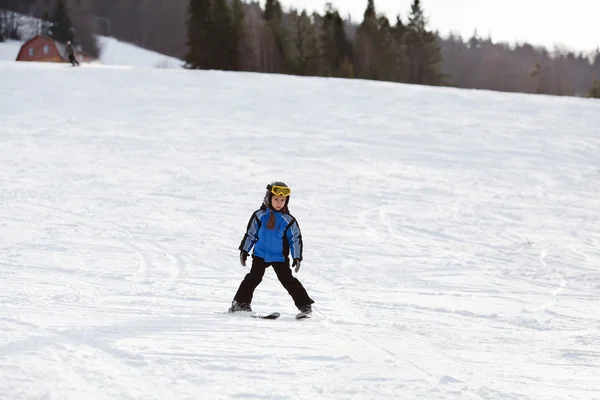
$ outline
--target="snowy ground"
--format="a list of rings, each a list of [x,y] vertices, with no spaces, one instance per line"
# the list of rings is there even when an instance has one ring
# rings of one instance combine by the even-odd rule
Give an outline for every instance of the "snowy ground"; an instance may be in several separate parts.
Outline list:
[[[7,40],[0,43],[0,62],[5,61],[15,61],[22,45],[25,42],[21,41],[11,40]]]
[[[0,63],[0,283],[0,393],[8,399],[512,399],[600,399],[600,101],[419,87],[383,83],[176,70]],[[281,311],[282,317],[274,322],[223,315],[246,270],[238,264],[238,247],[249,217],[260,204],[266,182],[282,179],[292,186],[291,212],[298,218],[304,236],[305,260],[298,276],[316,302],[313,320],[294,321],[295,307],[270,270],[256,292],[253,307],[259,311]]]
[[[143,68],[181,68],[183,64],[181,60],[139,47],[129,43],[123,42],[111,37],[98,36],[98,44],[101,50],[100,63],[107,65],[122,65]]]

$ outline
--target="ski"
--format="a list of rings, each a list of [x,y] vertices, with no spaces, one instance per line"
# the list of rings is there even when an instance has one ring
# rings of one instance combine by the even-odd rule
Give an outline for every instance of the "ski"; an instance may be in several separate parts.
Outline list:
[[[253,318],[266,319],[276,319],[280,317],[280,313],[278,312],[272,312],[272,313],[264,315],[262,314],[257,314],[252,316]]]
[[[233,312],[228,310],[226,313],[238,316],[251,317],[251,318],[264,319],[274,320],[280,317],[280,313],[278,312],[274,312],[267,314],[258,313],[254,312],[239,311]]]

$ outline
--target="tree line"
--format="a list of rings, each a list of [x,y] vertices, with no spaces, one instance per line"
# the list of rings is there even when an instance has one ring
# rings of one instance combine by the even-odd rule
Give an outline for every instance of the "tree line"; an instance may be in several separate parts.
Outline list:
[[[443,85],[448,79],[442,71],[442,53],[436,35],[428,29],[425,16],[419,0],[414,0],[406,22],[398,18],[393,24],[385,16],[376,14],[374,0],[368,0],[362,23],[354,27],[349,25],[331,3],[327,4],[323,15],[292,11],[284,13],[278,0],[266,0],[264,9],[256,8],[250,10],[248,19],[241,0],[190,0],[187,12],[187,49],[184,58],[186,68],[255,71],[299,75],[367,79],[433,85]]]
[[[227,0],[90,0],[90,15],[99,16],[92,25],[94,31],[181,59],[187,68],[214,69],[377,80],[517,92],[598,97],[600,90],[600,51],[587,55],[567,49],[556,48],[551,51],[527,43],[511,44],[494,42],[490,37],[482,38],[476,32],[468,39],[453,34],[443,37],[429,26],[422,1],[414,0],[405,16],[397,16],[392,20],[377,12],[375,0],[365,0],[365,10],[362,21],[356,22],[344,16],[329,2],[322,13],[310,13],[293,9],[284,11],[278,0],[263,0],[263,7],[257,1]],[[84,49],[94,44],[88,39]]]
[[[557,47],[552,51],[526,43],[518,44],[496,43],[490,38],[480,38],[476,32],[468,39],[452,34],[445,38],[429,28],[421,0],[414,0],[405,20],[397,15],[394,22],[376,11],[375,0],[367,0],[363,19],[358,25],[343,17],[331,3],[326,4],[323,16],[317,13],[309,14],[294,9],[284,12],[278,0],[267,0],[263,9],[256,3],[244,4],[239,0],[189,0],[186,15],[187,38],[184,56],[185,65],[189,68],[256,71],[300,75],[366,79],[513,92],[597,97],[600,90],[600,49],[592,57]]]

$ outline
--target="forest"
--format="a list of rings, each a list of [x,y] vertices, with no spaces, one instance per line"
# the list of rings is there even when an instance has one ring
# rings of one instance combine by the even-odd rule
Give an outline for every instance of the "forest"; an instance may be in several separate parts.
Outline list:
[[[52,35],[53,31],[72,32],[72,36],[88,53],[97,54],[101,51],[93,39],[95,34],[107,35],[180,59],[187,69],[211,69],[387,81],[428,85],[554,95],[600,97],[600,49],[589,55],[572,49],[557,47],[550,49],[525,43],[507,43],[494,41],[493,37],[482,37],[475,31],[468,39],[455,34],[441,35],[427,20],[426,0],[414,0],[410,8],[402,15],[387,16],[377,11],[375,0],[366,0],[363,19],[355,22],[332,3],[326,3],[321,13],[311,13],[293,8],[284,10],[278,0],[267,0],[262,2],[237,0],[58,0],[54,1],[42,0],[53,5],[35,17],[42,19],[38,31]],[[0,29],[0,41],[15,35],[15,18],[11,19],[12,12],[29,13],[40,0],[0,0]],[[64,29],[64,12],[69,14],[67,19],[76,29]]]

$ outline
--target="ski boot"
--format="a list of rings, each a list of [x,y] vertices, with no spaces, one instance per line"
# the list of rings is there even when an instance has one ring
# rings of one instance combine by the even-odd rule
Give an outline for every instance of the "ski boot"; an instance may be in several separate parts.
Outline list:
[[[230,313],[243,311],[244,312],[253,312],[249,303],[238,303],[238,302],[234,300],[231,306],[228,311],[230,312]]]
[[[300,308],[300,314],[299,312],[296,316],[296,319],[310,318],[312,315],[312,309],[311,305],[305,305]]]

